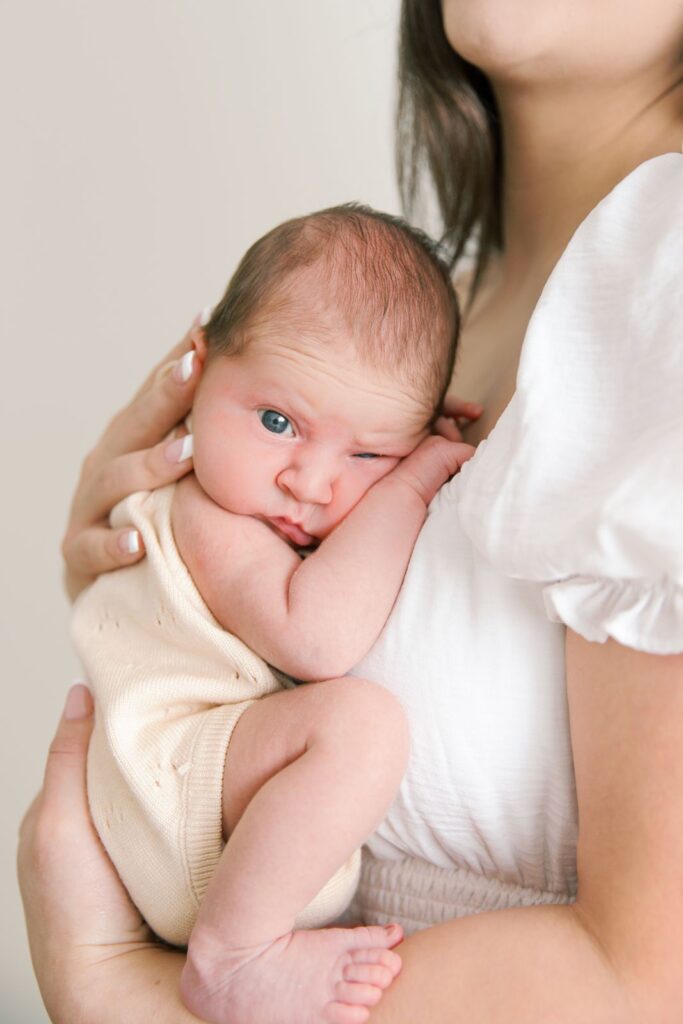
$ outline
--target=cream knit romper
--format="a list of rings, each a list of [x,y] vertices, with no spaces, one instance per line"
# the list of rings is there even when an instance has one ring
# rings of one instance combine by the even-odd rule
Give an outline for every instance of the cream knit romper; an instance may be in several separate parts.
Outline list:
[[[96,722],[88,759],[88,792],[92,817],[104,845],[137,907],[158,936],[173,945],[186,945],[201,902],[222,851],[222,795],[225,757],[231,734],[242,713],[254,701],[282,688],[281,680],[261,658],[218,624],[205,604],[179,554],[171,530],[170,515],[173,485],[153,492],[135,494],[117,506],[112,515],[112,525],[134,524],[144,539],[146,558],[134,566],[103,575],[79,597],[74,609],[73,637],[96,700]],[[317,927],[338,917],[350,901],[357,884],[360,858],[356,852],[297,919],[297,927]]]

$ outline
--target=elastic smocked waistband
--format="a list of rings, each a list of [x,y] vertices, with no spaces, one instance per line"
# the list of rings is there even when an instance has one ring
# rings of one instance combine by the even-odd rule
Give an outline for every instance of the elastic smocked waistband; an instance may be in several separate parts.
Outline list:
[[[349,920],[361,920],[368,924],[400,923],[408,934],[429,926],[462,916],[515,907],[549,904],[567,904],[573,901],[572,893],[546,891],[484,877],[464,868],[443,869],[418,859],[395,861],[379,860],[364,849],[360,883],[350,911],[345,917]]]

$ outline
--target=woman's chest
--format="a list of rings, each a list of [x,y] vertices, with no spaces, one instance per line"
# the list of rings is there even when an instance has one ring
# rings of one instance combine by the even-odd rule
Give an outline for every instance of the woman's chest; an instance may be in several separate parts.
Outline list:
[[[464,317],[453,378],[449,391],[463,399],[480,403],[485,407],[482,417],[465,430],[465,440],[475,445],[489,434],[514,394],[519,360],[525,333],[537,298],[535,290],[527,294],[521,290],[512,296],[491,290],[485,291],[472,308]]]

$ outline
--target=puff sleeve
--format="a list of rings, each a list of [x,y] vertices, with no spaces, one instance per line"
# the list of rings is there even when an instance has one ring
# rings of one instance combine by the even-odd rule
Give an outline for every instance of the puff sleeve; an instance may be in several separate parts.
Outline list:
[[[529,325],[522,352],[515,395],[494,430],[462,472],[460,521],[476,547],[505,575],[543,582],[547,613],[590,640],[603,641],[612,636],[624,645],[654,653],[683,652],[683,155],[669,154],[647,161],[621,182],[589,215],[576,232],[549,278]]]

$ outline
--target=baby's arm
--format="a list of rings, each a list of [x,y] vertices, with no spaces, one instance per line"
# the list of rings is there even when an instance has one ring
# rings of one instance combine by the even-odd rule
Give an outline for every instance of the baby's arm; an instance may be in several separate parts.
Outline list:
[[[227,513],[205,496],[194,479],[181,483],[174,508],[174,531],[182,555],[206,603],[218,621],[275,666],[300,679],[326,679],[344,674],[363,657],[382,629],[397,596],[415,541],[426,516],[427,506],[443,483],[473,454],[472,447],[430,436],[389,474],[373,486],[339,526],[304,561],[265,524],[251,518]]]

